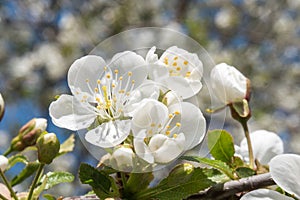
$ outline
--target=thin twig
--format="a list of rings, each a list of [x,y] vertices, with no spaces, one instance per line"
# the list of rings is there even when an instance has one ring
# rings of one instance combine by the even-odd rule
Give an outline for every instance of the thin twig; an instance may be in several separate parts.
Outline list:
[[[275,183],[271,177],[270,173],[266,173],[264,174],[256,175],[251,177],[245,178],[239,180],[235,180],[213,186],[207,190],[203,191],[198,194],[190,196],[187,200],[221,200],[226,199],[229,197],[238,193],[245,192],[249,191],[268,186],[275,185]]]

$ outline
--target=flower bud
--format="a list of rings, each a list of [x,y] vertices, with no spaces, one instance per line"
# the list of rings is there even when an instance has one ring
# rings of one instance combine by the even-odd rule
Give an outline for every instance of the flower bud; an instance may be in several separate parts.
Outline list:
[[[5,156],[1,155],[0,156],[0,168],[2,172],[5,171],[8,165],[8,160]]]
[[[4,100],[0,92],[0,122],[2,120],[4,113],[5,109],[5,105]]]
[[[50,164],[57,155],[59,152],[60,147],[60,143],[57,137],[54,133],[50,133],[42,135],[38,138],[36,145],[38,150],[38,158],[40,162],[40,163],[49,164]]]
[[[112,153],[112,154],[110,158],[110,163],[114,169],[120,170],[121,171],[125,171],[127,172],[132,171],[133,167],[133,160],[134,154],[133,150],[129,147],[123,146],[119,147]]]
[[[225,63],[222,63],[217,65],[212,69],[210,77],[211,77],[213,91],[217,98],[222,102],[227,105],[234,102],[239,102],[245,99],[249,101],[250,97],[250,82],[242,73],[232,66],[230,66]]]
[[[47,126],[47,120],[43,118],[34,118],[25,124],[19,131],[18,135],[12,140],[10,148],[10,152],[15,151],[21,151],[25,149],[26,147],[35,145],[36,143],[37,138],[41,135],[41,133],[45,131]]]

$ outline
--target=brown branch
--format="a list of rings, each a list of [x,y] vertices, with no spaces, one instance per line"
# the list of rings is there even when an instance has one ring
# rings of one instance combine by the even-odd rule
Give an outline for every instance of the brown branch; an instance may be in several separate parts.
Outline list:
[[[231,181],[213,186],[210,188],[195,195],[190,196],[187,200],[222,200],[234,195],[238,193],[245,192],[249,191],[268,186],[275,185],[275,183],[271,177],[270,173],[266,173],[264,174],[257,175],[250,177]]]

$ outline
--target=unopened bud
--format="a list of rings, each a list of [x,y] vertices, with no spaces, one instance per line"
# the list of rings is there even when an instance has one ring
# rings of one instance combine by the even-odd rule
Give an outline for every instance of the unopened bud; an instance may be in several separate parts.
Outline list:
[[[38,158],[40,163],[49,164],[50,164],[57,155],[59,152],[60,147],[60,143],[57,137],[54,133],[49,133],[47,134],[41,135],[38,139],[36,144],[38,151]]]
[[[25,149],[26,147],[35,145],[38,138],[46,129],[47,125],[47,120],[43,118],[34,118],[25,124],[19,131],[18,135],[12,140],[9,152],[16,151],[21,151]]]
[[[5,105],[4,100],[0,92],[0,122],[2,120],[4,113],[5,109]]]
[[[5,171],[8,165],[8,160],[5,156],[1,155],[0,156],[0,168],[2,172]]]

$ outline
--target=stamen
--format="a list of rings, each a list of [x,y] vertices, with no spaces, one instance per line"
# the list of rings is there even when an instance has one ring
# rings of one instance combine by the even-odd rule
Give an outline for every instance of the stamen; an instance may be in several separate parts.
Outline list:
[[[175,62],[171,65],[176,66],[177,66],[177,62]]]
[[[189,62],[185,60],[184,63],[184,65],[187,65],[188,63]]]
[[[132,72],[128,72],[128,76],[132,76]]]
[[[182,126],[180,125],[182,124],[177,122],[176,125],[178,127]]]
[[[164,133],[168,136],[168,134],[169,136],[171,132],[168,130]]]
[[[101,83],[100,79],[98,79],[97,82],[98,85],[102,84]]]
[[[106,78],[109,79],[111,78],[111,76],[108,72],[108,74],[106,74]]]
[[[179,115],[181,113],[179,111],[175,111],[174,113],[175,115]]]
[[[179,71],[182,69],[179,67],[177,67],[176,70]]]
[[[177,138],[178,135],[177,134],[173,134],[173,138]]]
[[[175,55],[174,60],[177,60],[178,58],[178,56],[176,56]]]
[[[113,73],[118,74],[119,71],[117,69],[113,71],[115,72]]]

